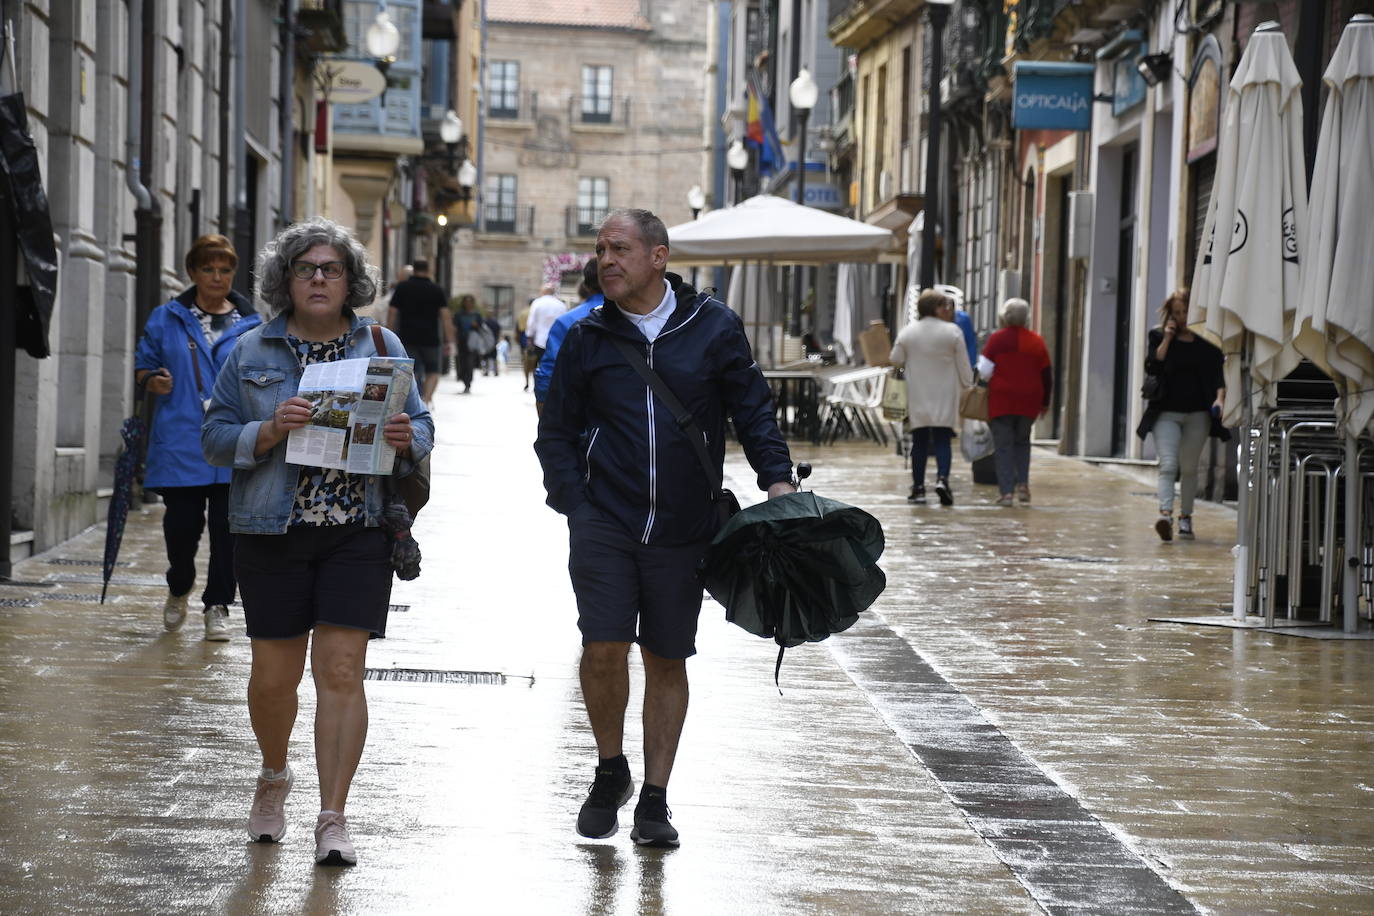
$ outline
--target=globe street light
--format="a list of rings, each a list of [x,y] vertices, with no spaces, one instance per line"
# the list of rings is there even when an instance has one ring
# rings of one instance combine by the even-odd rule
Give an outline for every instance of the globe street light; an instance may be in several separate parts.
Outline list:
[[[919,285],[921,289],[933,288],[935,280],[935,241],[939,219],[939,194],[941,126],[942,114],[940,85],[944,71],[943,50],[943,32],[953,0],[927,0],[926,4],[931,32],[930,51],[930,84],[927,88],[929,111],[925,185],[923,189],[924,222],[922,231]]]
[[[476,168],[470,160],[464,159],[457,172],[457,178],[460,190],[460,200],[465,203],[469,201],[476,178]]]
[[[699,185],[693,185],[687,193],[687,201],[693,215],[693,220],[697,219],[702,209],[704,209],[706,201],[704,193]]]
[[[376,61],[376,65],[385,77],[390,66],[395,60],[400,46],[401,36],[383,4],[379,6],[379,10],[365,34],[365,42],[369,55]]]
[[[803,66],[789,87],[789,100],[799,122],[797,168],[797,186],[796,203],[805,207],[805,156],[807,120],[818,99],[818,87],[808,70]],[[794,338],[801,335],[802,266],[793,266],[794,278],[794,298],[789,325],[789,332]]]
[[[739,202],[742,196],[743,174],[749,163],[749,155],[741,139],[735,139],[728,148],[726,155],[726,161],[735,181],[735,203]]]

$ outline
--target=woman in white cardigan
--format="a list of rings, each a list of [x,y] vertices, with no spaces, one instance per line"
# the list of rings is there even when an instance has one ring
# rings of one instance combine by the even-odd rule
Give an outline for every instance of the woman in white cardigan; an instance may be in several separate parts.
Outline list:
[[[954,304],[949,298],[933,290],[925,290],[919,297],[917,303],[918,318],[899,332],[888,361],[904,369],[908,396],[907,427],[911,430],[913,486],[908,497],[909,502],[925,502],[925,471],[928,455],[934,454],[937,472],[935,491],[941,505],[952,506],[953,498],[948,479],[951,461],[951,441],[958,418],[958,404],[961,391],[974,383],[962,332],[954,322]]]

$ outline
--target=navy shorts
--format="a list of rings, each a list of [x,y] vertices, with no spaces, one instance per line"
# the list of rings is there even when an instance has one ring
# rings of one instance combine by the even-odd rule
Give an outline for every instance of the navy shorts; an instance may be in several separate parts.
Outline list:
[[[578,625],[585,645],[590,642],[636,642],[655,655],[667,659],[683,659],[695,654],[695,636],[704,591],[696,569],[709,542],[677,547],[645,546],[587,501],[569,517],[570,535],[569,570],[578,608]]]
[[[234,558],[248,637],[259,639],[290,639],[304,634],[320,623],[368,631],[375,636],[384,637],[392,584],[390,546],[383,529],[356,524],[322,526],[294,525],[283,535],[236,534]]]
[[[409,356],[416,361],[417,365],[422,367],[424,373],[439,373],[441,368],[440,357],[440,347],[436,345],[414,345],[406,348]],[[421,372],[416,375],[422,377]]]

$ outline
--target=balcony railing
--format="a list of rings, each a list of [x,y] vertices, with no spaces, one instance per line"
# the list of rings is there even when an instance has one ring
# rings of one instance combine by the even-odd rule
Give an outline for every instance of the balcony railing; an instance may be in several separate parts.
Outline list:
[[[300,30],[299,39],[304,46],[315,54],[337,54],[349,47],[344,25],[343,0],[302,0],[296,12],[296,24]]]
[[[513,121],[532,122],[537,118],[539,107],[539,93],[533,90],[517,93],[514,98],[493,99],[489,93],[487,100],[487,117],[493,121]]]
[[[565,215],[565,235],[569,238],[589,238],[594,237],[609,211],[608,208],[586,207],[573,205],[566,208]]]
[[[489,205],[483,208],[481,231],[485,233],[521,237],[533,236],[535,206],[495,206]]]
[[[629,124],[630,108],[630,97],[593,97],[574,94],[569,101],[569,123],[573,125],[602,126],[626,128]]]

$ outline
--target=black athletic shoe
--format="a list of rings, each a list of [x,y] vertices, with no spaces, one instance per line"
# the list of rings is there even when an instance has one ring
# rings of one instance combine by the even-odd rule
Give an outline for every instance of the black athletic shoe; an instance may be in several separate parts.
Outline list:
[[[923,485],[913,485],[906,501],[913,503],[920,502],[924,502],[926,498],[926,491]]]
[[[671,812],[666,803],[666,794],[660,789],[647,787],[641,795],[634,812],[634,826],[631,833],[631,838],[636,844],[644,846],[675,848],[679,846],[679,836],[677,831],[669,822]]]
[[[586,838],[603,839],[614,835],[618,829],[618,811],[633,795],[634,785],[627,768],[623,770],[612,767],[598,766],[593,783],[579,813],[577,821],[577,832]]]
[[[945,478],[938,478],[935,491],[941,505],[944,506],[953,506],[954,500],[948,482]]]

